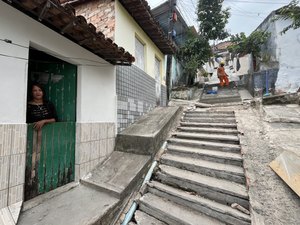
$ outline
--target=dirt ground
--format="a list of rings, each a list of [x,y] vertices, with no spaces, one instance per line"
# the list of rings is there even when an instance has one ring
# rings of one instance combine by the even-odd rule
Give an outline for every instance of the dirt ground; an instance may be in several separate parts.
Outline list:
[[[289,111],[289,107],[283,106],[277,106],[276,110],[272,110],[272,107],[264,106],[257,102],[253,107],[248,102],[241,105],[237,105],[229,107],[217,108],[220,110],[234,110],[238,124],[238,128],[241,133],[240,137],[245,170],[249,188],[249,195],[251,204],[252,224],[255,225],[300,225],[300,197],[270,168],[269,164],[285,150],[293,151],[300,155],[300,123],[285,123],[280,121],[296,121],[300,120],[300,113],[299,118],[291,117],[294,111]],[[172,101],[170,105],[179,105],[188,107],[194,104],[197,99],[189,101]],[[270,118],[272,115],[276,117],[276,111],[281,111],[281,114],[288,116],[285,118]],[[298,109],[300,112],[300,106],[296,106]],[[268,108],[268,114],[265,109]]]
[[[266,115],[263,106],[251,107],[247,107],[235,107],[235,110],[238,123],[238,128],[242,133],[240,136],[245,169],[249,187],[249,193],[253,218],[252,223],[256,225],[300,225],[300,197],[291,189],[288,186],[268,165],[272,161],[285,150],[293,151],[300,154],[300,124],[294,123],[267,122]],[[288,110],[286,107],[282,106],[282,111]]]

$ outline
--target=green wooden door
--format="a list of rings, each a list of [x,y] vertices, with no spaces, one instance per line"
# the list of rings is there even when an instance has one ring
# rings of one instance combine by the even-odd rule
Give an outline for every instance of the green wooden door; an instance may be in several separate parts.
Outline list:
[[[32,124],[28,124],[27,142],[26,163],[25,188],[25,200],[28,200],[40,194],[45,193],[58,187],[66,184],[74,180],[75,156],[75,133],[76,111],[76,90],[77,70],[76,66],[63,62],[56,63],[42,62],[36,62],[32,61],[29,66],[29,72],[28,87],[31,87],[32,82],[38,82],[44,85],[47,98],[55,105],[57,112],[59,122],[48,124],[43,127],[41,131],[34,130]]]

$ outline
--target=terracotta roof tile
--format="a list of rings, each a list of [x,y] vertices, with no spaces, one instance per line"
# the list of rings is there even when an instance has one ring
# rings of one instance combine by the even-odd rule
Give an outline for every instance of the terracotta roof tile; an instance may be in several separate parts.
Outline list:
[[[144,31],[161,51],[164,54],[174,54],[176,50],[176,47],[172,41],[168,39],[158,22],[155,19],[151,12],[151,9],[146,0],[119,0],[119,1],[127,11],[134,19]],[[84,4],[93,0],[60,0],[61,3],[64,4],[68,3],[76,5],[77,4]]]
[[[52,29],[62,34],[71,40],[97,55],[114,65],[130,65],[135,60],[134,57],[116,44],[109,38],[105,38],[104,34],[100,32],[96,32],[96,28],[93,24],[87,23],[86,19],[82,16],[75,16],[75,11],[72,6],[69,5],[61,6],[58,0],[5,0],[14,7],[22,11]]]

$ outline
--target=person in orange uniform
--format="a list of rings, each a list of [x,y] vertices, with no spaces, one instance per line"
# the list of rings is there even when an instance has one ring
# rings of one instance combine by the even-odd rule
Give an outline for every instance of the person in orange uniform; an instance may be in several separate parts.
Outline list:
[[[222,62],[221,61],[220,65],[217,70],[217,74],[220,81],[220,86],[223,87],[225,83],[225,86],[228,86],[229,85],[229,81],[228,76],[225,71],[224,64],[226,63]]]

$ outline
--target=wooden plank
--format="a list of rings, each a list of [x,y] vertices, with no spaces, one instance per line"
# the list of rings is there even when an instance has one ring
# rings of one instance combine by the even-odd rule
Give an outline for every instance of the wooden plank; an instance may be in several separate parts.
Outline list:
[[[70,171],[69,182],[74,181],[75,177],[75,126],[76,126],[74,122],[71,122],[69,123],[70,127],[69,131],[70,138],[69,136],[70,148]]]
[[[45,147],[45,143],[44,141],[41,145],[41,150],[39,163],[38,170],[37,169],[38,173],[37,175],[38,179],[36,185],[38,189],[38,193],[35,194],[37,194],[44,193],[45,187],[45,181],[44,176],[45,172],[46,156],[47,158]],[[43,133],[43,130],[42,131]]]
[[[300,197],[300,156],[294,153],[295,152],[286,151],[281,154],[273,161],[270,163],[270,167],[276,172],[278,176],[280,176],[287,185]]]
[[[59,153],[61,149],[60,143],[61,133],[61,129],[58,129],[60,123],[56,123],[52,125],[54,125],[53,140],[52,139],[53,147],[53,154],[52,173],[52,189],[54,189],[58,187],[59,185],[59,180],[58,176],[59,172],[59,165],[60,161],[59,157]]]
[[[45,175],[44,173],[45,179],[45,192],[47,192],[51,190],[52,184],[52,173],[53,155],[53,133],[54,129],[53,129],[55,125],[53,124],[48,124],[50,125],[46,125],[43,129],[43,139],[44,149],[46,153],[45,163]]]

